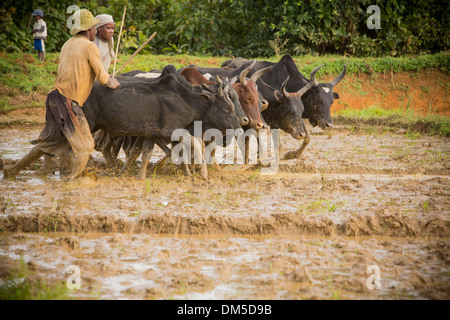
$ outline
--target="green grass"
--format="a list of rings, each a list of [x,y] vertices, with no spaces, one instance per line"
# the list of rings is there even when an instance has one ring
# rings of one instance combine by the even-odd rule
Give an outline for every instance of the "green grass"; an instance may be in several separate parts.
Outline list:
[[[59,283],[53,286],[47,285],[44,280],[39,279],[35,280],[33,278],[33,273],[24,262],[22,258],[19,263],[19,267],[11,273],[9,277],[0,285],[0,300],[64,300],[69,299],[68,294],[69,290],[64,283]]]
[[[424,116],[414,114],[412,110],[389,109],[384,109],[377,106],[370,106],[372,107],[364,108],[359,110],[355,109],[346,109],[339,111],[333,120],[337,123],[353,125],[357,124],[374,125],[379,125],[397,128],[403,128],[407,130],[407,135],[413,137],[413,134],[418,132],[423,133],[450,137],[450,118],[443,116],[433,114]]]

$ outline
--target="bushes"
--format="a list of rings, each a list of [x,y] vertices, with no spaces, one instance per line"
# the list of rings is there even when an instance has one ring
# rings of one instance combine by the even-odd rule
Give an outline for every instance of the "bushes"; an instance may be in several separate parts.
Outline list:
[[[367,8],[373,4],[373,0],[344,0],[340,1],[318,0],[287,0],[280,2],[269,0],[254,0],[250,1],[232,0],[95,0],[87,2],[68,0],[34,0],[18,4],[14,1],[8,0],[2,2],[0,29],[2,36],[0,50],[14,52],[31,50],[31,35],[27,27],[29,16],[34,8],[43,8],[49,30],[48,51],[58,50],[69,36],[66,26],[66,8],[72,4],[87,8],[95,14],[106,13],[114,15],[118,30],[124,6],[127,5],[122,51],[131,53],[155,30],[159,34],[145,50],[154,53],[195,53],[252,57],[288,53],[292,55],[332,53],[355,56],[374,56],[431,53],[448,50],[450,39],[448,31],[450,4],[435,0],[390,0],[378,3],[381,13],[381,29],[368,29],[366,22],[372,13],[367,13]]]

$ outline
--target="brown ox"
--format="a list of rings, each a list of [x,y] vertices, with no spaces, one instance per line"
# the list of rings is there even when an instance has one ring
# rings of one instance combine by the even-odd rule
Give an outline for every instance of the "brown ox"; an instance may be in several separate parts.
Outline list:
[[[248,127],[255,129],[261,129],[267,126],[262,117],[261,112],[267,107],[268,103],[260,95],[257,89],[256,80],[271,68],[261,70],[252,75],[251,79],[247,79],[246,76],[253,67],[254,63],[250,66],[242,71],[239,77],[240,83],[237,83],[232,80],[232,86],[237,91],[240,103],[249,120]],[[213,85],[216,83],[207,79],[194,67],[187,67],[182,70],[180,74],[184,76],[189,82],[195,85],[204,85],[202,84]]]

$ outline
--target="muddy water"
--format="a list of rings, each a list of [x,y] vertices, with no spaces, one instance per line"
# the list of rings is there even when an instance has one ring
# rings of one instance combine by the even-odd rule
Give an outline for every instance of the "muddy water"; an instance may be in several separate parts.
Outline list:
[[[71,293],[74,297],[112,299],[422,299],[448,299],[450,295],[449,223],[450,219],[450,139],[389,131],[384,128],[338,128],[329,132],[313,131],[313,138],[301,160],[281,161],[279,173],[263,177],[254,165],[209,167],[209,180],[183,176],[178,168],[171,165],[150,169],[146,180],[136,180],[139,161],[128,177],[117,178],[112,170],[106,169],[100,154],[94,154],[95,163],[88,176],[64,184],[58,173],[38,177],[35,172],[42,162],[34,164],[21,173],[15,181],[0,180],[0,231],[0,276],[4,277],[20,257],[40,276],[49,281],[64,281],[70,276],[66,269],[73,264],[81,269],[82,288]],[[31,148],[27,141],[36,137],[40,130],[12,128],[0,131],[0,154],[5,164],[16,161]],[[381,289],[368,289],[369,266],[379,268]],[[299,146],[300,142],[281,134],[282,154]],[[158,148],[151,161],[155,164],[163,155]]]

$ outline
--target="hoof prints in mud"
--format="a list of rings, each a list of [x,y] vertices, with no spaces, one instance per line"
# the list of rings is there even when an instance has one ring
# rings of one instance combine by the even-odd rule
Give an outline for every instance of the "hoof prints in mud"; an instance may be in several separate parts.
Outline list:
[[[294,236],[303,235],[326,236],[336,235],[343,236],[384,236],[403,237],[407,236],[422,237],[448,237],[450,233],[450,225],[440,217],[434,216],[418,219],[399,214],[392,214],[383,209],[371,215],[351,217],[342,223],[336,223],[326,217],[304,217],[295,213],[233,217],[218,214],[199,217],[186,217],[169,214],[148,214],[135,218],[115,218],[109,215],[98,214],[87,216],[75,216],[63,213],[37,214],[31,218],[27,215],[9,215],[0,219],[0,229],[4,232],[91,232],[165,234],[182,235],[201,235],[212,234],[235,235],[290,235]]]

